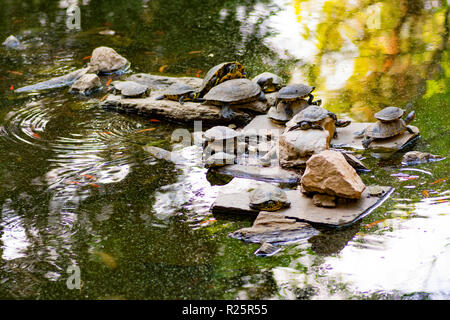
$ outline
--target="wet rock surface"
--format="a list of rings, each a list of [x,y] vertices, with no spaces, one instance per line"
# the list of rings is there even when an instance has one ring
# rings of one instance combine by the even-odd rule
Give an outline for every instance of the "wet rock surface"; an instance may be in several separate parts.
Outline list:
[[[90,72],[103,74],[107,74],[115,72],[124,69],[131,64],[130,62],[119,54],[112,48],[102,46],[97,48],[93,50],[89,64],[89,68]]]
[[[88,73],[89,74],[85,74],[75,81],[70,90],[71,92],[85,94],[89,94],[94,91],[101,88],[102,84],[100,79],[96,74]]]
[[[319,233],[309,224],[305,222],[300,222],[295,219],[285,217],[277,212],[273,212],[261,211],[250,228],[242,228],[230,234],[231,237],[253,243],[279,243],[296,241],[308,238]],[[265,250],[270,248],[262,248]]]
[[[361,198],[361,195],[365,188],[364,184],[354,168],[350,166],[344,157],[340,152],[330,150],[326,150],[311,157],[307,162],[305,171],[301,182],[303,189],[307,192],[316,192],[346,198],[357,199]]]

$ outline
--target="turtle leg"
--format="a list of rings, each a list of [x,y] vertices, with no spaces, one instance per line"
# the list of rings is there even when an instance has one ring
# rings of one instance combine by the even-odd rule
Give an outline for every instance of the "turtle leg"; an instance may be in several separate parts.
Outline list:
[[[322,104],[322,100],[320,99],[319,99],[315,101],[308,104],[313,105],[320,106]]]
[[[353,133],[353,134],[356,138],[360,138],[364,137],[365,131],[366,129],[365,128],[361,130]]]
[[[163,95],[156,97],[155,100],[161,100],[165,98],[165,95]]]
[[[364,139],[362,142],[362,144],[365,149],[367,149],[373,140],[373,138],[366,138],[368,139]]]
[[[267,102],[267,98],[266,98],[264,93],[261,89],[261,92],[259,96],[258,100],[263,102]]]
[[[179,102],[182,106],[184,103],[184,97],[185,99],[184,95],[181,95],[180,99],[179,97]]]
[[[297,124],[293,126],[287,131],[292,131],[297,129],[302,127],[301,126],[300,124]]]
[[[231,119],[234,115],[234,111],[232,110],[231,109],[229,105],[223,105],[221,111],[222,117],[226,119]]]
[[[290,117],[294,116],[293,115],[293,112],[290,106],[290,103],[286,102],[285,105],[285,113]]]

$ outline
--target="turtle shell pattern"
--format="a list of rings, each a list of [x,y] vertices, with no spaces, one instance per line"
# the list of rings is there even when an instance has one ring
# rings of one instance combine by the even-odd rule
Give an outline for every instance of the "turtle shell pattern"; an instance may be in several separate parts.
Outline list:
[[[226,81],[212,88],[203,98],[214,104],[222,105],[227,104],[241,104],[243,103],[257,100],[259,97],[261,92],[261,88],[255,83],[247,79],[244,78],[240,79],[234,79]]]
[[[405,122],[401,119],[396,120],[387,122],[383,122],[379,121],[372,125],[371,125],[366,129],[365,136],[371,138],[380,139],[389,138],[397,135],[401,133],[406,130],[406,126]]]
[[[374,115],[378,120],[383,121],[391,121],[399,119],[403,116],[404,110],[396,107],[387,107],[378,112]]]
[[[244,72],[244,67],[241,63],[237,62],[224,62],[213,67],[208,71],[204,78],[201,86],[198,91],[202,95],[206,94],[211,88],[215,86],[215,81],[212,81],[215,76],[219,79],[220,79],[226,75],[226,68],[232,64],[236,64],[239,69],[243,72]]]
[[[315,88],[307,85],[301,84],[293,84],[284,87],[279,90],[277,95],[278,99],[298,99],[307,97]]]

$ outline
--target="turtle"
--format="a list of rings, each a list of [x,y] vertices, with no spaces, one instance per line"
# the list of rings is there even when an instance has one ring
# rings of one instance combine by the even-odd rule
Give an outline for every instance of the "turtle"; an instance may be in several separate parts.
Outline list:
[[[362,142],[363,147],[367,149],[371,143],[376,139],[384,139],[393,137],[401,134],[406,131],[413,133],[415,132],[407,125],[415,118],[415,112],[411,111],[404,119],[401,118],[404,112],[405,111],[401,109],[396,107],[388,107],[375,114],[375,116],[378,120],[376,123],[371,125],[365,129],[364,134],[364,138]]]
[[[258,85],[250,80],[244,78],[240,79],[234,79],[226,81],[214,87],[203,97],[207,103],[220,106],[222,107],[222,115],[225,119],[229,119],[233,116],[233,112],[230,108],[230,105],[238,105],[258,100],[262,101],[266,101],[264,93]]]
[[[236,158],[235,154],[231,154],[223,152],[217,152],[207,158],[205,162],[205,167],[209,168],[211,167],[215,167],[224,166],[228,164],[233,164]]]
[[[184,101],[204,102],[204,100],[198,98],[198,92],[194,88],[187,84],[177,82],[171,85],[164,91],[163,95],[159,96],[154,99],[158,100],[167,99],[177,101],[181,104],[184,104]]]
[[[293,113],[290,107],[291,103],[300,99],[308,98],[308,105],[315,105],[320,106],[322,102],[320,98],[318,101],[313,102],[314,97],[311,93],[315,88],[314,86],[310,86],[303,84],[293,84],[284,87],[279,90],[277,94],[277,98],[275,104],[276,107],[280,101],[284,103],[284,106],[286,114],[291,117]]]
[[[217,65],[211,68],[207,73],[204,78],[201,86],[198,91],[198,98],[202,98],[211,88],[227,80],[239,78],[245,78],[246,74],[244,70],[244,66],[240,63],[236,61],[232,62],[225,62]]]
[[[149,95],[150,91],[150,89],[145,85],[132,81],[116,81],[112,83],[112,86],[110,90],[113,90],[114,94],[120,93],[125,97],[145,97]]]
[[[286,192],[280,188],[274,185],[269,184],[265,184],[255,188],[250,191],[249,200],[249,205],[251,209],[262,211],[276,211],[290,206],[290,201],[288,200]]]
[[[273,92],[276,91],[280,90],[283,86],[282,84],[283,82],[282,78],[281,78],[275,74],[268,72],[263,72],[252,79],[252,81],[256,82],[261,88],[265,93]]]
[[[337,137],[336,127],[343,127],[347,126],[352,122],[349,120],[338,120],[335,114],[321,107],[314,105],[310,105],[299,113],[291,120],[296,124],[292,126],[289,126],[288,131],[291,131],[297,129],[306,130],[311,129],[315,129],[324,130],[320,122],[329,116],[334,120],[335,126],[334,137]]]

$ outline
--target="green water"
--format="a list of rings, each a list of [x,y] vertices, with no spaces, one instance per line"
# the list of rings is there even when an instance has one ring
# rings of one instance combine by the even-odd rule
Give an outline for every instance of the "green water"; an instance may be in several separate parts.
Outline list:
[[[390,185],[396,188],[390,199],[369,216],[350,227],[338,230],[325,229],[307,241],[289,245],[273,257],[260,258],[252,254],[259,246],[230,238],[228,233],[252,224],[251,219],[218,217],[214,221],[209,209],[217,191],[209,185],[201,168],[185,170],[162,161],[156,161],[141,149],[143,145],[150,144],[169,149],[172,130],[185,126],[102,110],[97,101],[106,92],[99,92],[92,101],[69,95],[66,88],[28,95],[16,95],[10,90],[67,73],[83,66],[94,48],[102,45],[112,47],[132,62],[132,71],[175,76],[203,76],[209,68],[220,62],[237,59],[244,64],[250,77],[264,71],[274,71],[290,82],[303,81],[315,86],[327,109],[359,121],[372,121],[375,112],[389,105],[416,110],[414,123],[422,133],[415,150],[447,156],[450,145],[449,94],[450,76],[448,4],[444,1],[220,1],[130,1],[84,1],[81,10],[81,30],[67,30],[64,1],[0,1],[0,41],[13,34],[21,38],[24,47],[18,50],[0,47],[0,298],[7,299],[300,299],[448,299],[450,295],[450,216],[448,180],[437,180],[450,176],[448,160],[415,166],[423,172],[404,171],[417,179],[402,181],[391,174],[400,172],[400,154],[388,160],[373,159],[367,152],[365,162],[373,171],[361,175],[365,183]],[[80,267],[82,287],[72,290],[67,287],[68,267],[73,265]],[[115,35],[99,35],[105,29],[115,30]],[[138,132],[154,126],[154,131]]]

